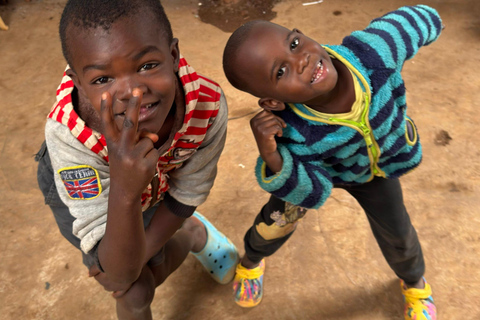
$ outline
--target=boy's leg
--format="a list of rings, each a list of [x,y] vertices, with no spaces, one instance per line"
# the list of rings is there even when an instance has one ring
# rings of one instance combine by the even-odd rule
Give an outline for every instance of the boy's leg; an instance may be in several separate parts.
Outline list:
[[[242,260],[242,265],[248,268],[256,267],[264,257],[270,256],[278,250],[289,238],[295,230],[298,222],[306,213],[306,209],[288,203],[272,195],[255,219],[254,224],[246,233],[244,239],[245,250],[246,254]]]
[[[298,222],[306,213],[306,209],[291,204],[279,199],[272,195],[268,202],[257,216],[253,225],[247,232],[244,239],[246,253],[241,262],[237,267],[233,286],[235,302],[242,307],[253,307],[259,304],[263,296],[263,277],[265,266],[265,262],[263,258],[271,255],[277,251],[289,238],[295,229]]]
[[[165,245],[161,252],[156,256],[144,267],[138,280],[124,293],[118,293],[114,294],[117,301],[117,315],[120,320],[127,319],[152,319],[150,305],[154,298],[155,288],[161,285],[183,262],[190,251],[200,251],[205,243],[206,240],[205,229],[202,223],[197,218],[189,218],[185,222],[183,227],[177,231],[174,235]]]
[[[373,233],[387,262],[400,279],[404,280],[407,284],[414,284],[420,281],[425,271],[425,266],[421,247],[414,228],[404,205],[402,191],[400,183],[398,179],[387,179],[376,177],[371,181],[362,185],[345,187],[344,189],[350,193],[359,203],[365,211]]]
[[[405,300],[404,313],[405,319],[436,319],[436,308],[433,300],[431,287],[424,279],[425,266],[421,247],[415,230],[411,223],[409,216],[405,208],[399,179],[386,179],[375,177],[371,182],[358,186],[344,188],[356,198],[366,213],[375,237],[388,263],[401,280],[401,290]]]

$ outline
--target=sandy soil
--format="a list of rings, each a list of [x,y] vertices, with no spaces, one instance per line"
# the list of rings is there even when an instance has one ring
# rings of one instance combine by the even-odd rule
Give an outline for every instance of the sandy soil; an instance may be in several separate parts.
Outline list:
[[[0,33],[0,319],[115,319],[114,300],[92,279],[88,278],[79,253],[59,233],[50,210],[44,204],[36,182],[36,164],[32,158],[43,140],[44,123],[65,65],[56,32],[64,0],[12,0],[8,6],[0,7],[0,14],[11,30]],[[427,264],[426,277],[432,285],[441,320],[480,320],[480,235],[480,139],[476,138],[479,116],[480,8],[479,0],[423,0],[439,10],[447,27],[439,40],[431,46],[423,48],[416,57],[405,64],[404,75],[408,91],[409,112],[419,128],[424,149],[423,165],[402,179],[407,206],[421,239]],[[217,286],[192,256],[159,288],[152,307],[155,319],[402,319],[402,301],[397,280],[385,262],[369,229],[362,209],[344,192],[336,190],[321,210],[309,212],[293,237],[277,254],[267,260],[264,301],[255,309],[245,310],[236,306],[231,298],[231,286]],[[248,124],[251,115],[230,120],[227,144],[219,165],[219,174],[210,198],[199,209],[233,240],[243,253],[242,236],[268,196],[255,183],[253,168],[257,152]],[[229,33],[200,21],[197,15],[198,0],[167,0],[165,6],[183,54],[197,70],[219,82],[226,93],[232,118],[245,115],[257,109],[255,100],[234,90],[227,82],[221,69],[221,54]],[[411,0],[326,0],[322,3],[306,7],[300,0],[285,0],[275,6],[275,22],[299,29],[324,43],[337,43],[351,31],[365,27],[370,20],[404,4],[417,4]]]

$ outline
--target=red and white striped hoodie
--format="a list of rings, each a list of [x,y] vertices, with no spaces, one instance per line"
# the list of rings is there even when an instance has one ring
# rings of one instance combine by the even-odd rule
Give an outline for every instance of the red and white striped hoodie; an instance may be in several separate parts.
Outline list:
[[[216,166],[225,142],[227,119],[227,105],[221,89],[218,84],[207,78],[197,74],[193,68],[181,56],[178,73],[185,93],[185,114],[181,128],[176,132],[168,150],[159,159],[157,164],[158,182],[155,177],[142,194],[142,206],[144,211],[163,198],[166,191],[177,201],[188,206],[197,206],[204,202],[213,184],[216,174]],[[87,126],[74,109],[72,102],[73,82],[65,73],[57,92],[57,100],[48,116],[45,130],[47,145],[54,170],[56,187],[62,200],[69,208],[70,212],[76,219],[73,225],[73,234],[81,239],[81,248],[86,253],[104,236],[108,207],[108,190],[110,186],[107,143],[103,135]],[[85,175],[89,176],[88,184],[83,179]]]

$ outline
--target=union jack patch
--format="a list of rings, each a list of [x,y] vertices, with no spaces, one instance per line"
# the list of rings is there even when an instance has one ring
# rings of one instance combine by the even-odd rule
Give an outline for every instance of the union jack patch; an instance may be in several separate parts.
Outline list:
[[[93,167],[86,165],[79,166],[63,168],[58,171],[66,189],[68,195],[71,199],[76,200],[89,200],[97,197],[102,191],[99,177],[97,171]]]

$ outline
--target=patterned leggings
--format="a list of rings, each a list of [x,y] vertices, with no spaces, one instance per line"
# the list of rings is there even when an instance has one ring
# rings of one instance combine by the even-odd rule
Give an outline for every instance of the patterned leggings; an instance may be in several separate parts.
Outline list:
[[[344,189],[354,197],[365,211],[373,233],[386,260],[396,275],[408,284],[416,283],[423,275],[425,271],[425,266],[421,247],[415,230],[411,223],[410,219],[403,202],[403,197],[400,183],[398,179],[387,179],[376,177],[371,181],[364,184],[352,186],[334,186]],[[288,203],[272,195],[255,219],[254,224],[247,232],[244,238],[245,249],[247,257],[253,262],[260,262],[262,258],[273,254],[285,243],[295,230],[299,221],[306,213],[306,209]]]

